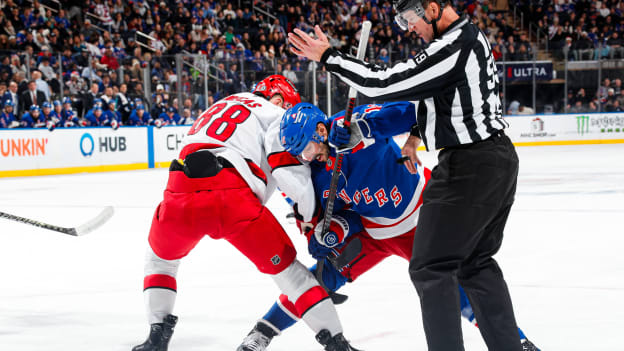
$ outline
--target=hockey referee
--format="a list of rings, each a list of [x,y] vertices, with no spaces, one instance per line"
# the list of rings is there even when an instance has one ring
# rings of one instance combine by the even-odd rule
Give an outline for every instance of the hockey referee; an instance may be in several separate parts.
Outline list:
[[[428,150],[439,150],[439,161],[423,194],[424,201],[418,221],[409,273],[420,297],[424,328],[430,351],[449,351],[464,350],[461,330],[458,283],[464,288],[471,303],[481,332],[489,350],[504,351],[522,351],[509,292],[500,268],[492,257],[501,247],[504,227],[515,195],[518,170],[518,159],[513,145],[503,130],[509,125],[503,120],[499,92],[499,84],[491,48],[485,35],[466,17],[460,17],[449,3],[443,0],[393,0],[397,23],[402,29],[420,35],[429,45],[412,59],[400,62],[389,68],[369,64],[330,48],[327,38],[319,27],[315,27],[316,39],[297,29],[288,34],[293,53],[325,64],[325,68],[365,95],[383,100],[410,100],[416,104],[417,118],[402,154],[409,156],[408,169],[415,171],[414,163],[420,163],[415,151],[422,140]]]

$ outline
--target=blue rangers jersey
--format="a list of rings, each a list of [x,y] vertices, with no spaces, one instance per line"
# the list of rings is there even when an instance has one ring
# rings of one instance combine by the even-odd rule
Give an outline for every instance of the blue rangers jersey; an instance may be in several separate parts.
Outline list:
[[[374,104],[358,106],[354,110],[352,123],[363,123],[365,136],[374,139],[374,143],[363,149],[344,156],[334,209],[335,214],[342,210],[351,209],[359,214],[365,229],[375,239],[391,238],[405,233],[414,228],[416,224],[422,199],[421,194],[424,187],[424,171],[420,166],[416,175],[410,174],[404,166],[395,162],[403,155],[391,136],[407,132],[416,121],[416,113],[414,105],[408,102],[394,102],[381,105]],[[309,221],[314,211],[315,199],[306,198],[316,194],[322,208],[326,206],[333,165],[336,155],[334,150],[330,148],[330,160],[326,163],[315,161],[306,163],[290,155],[282,147],[282,153],[276,150],[268,156],[276,179],[289,178],[291,183],[300,183],[289,187],[284,186],[285,181],[279,182],[282,190],[298,204],[298,209],[305,221]],[[340,118],[344,118],[344,110],[330,118],[330,123]],[[312,180],[310,185],[305,180],[306,174]]]

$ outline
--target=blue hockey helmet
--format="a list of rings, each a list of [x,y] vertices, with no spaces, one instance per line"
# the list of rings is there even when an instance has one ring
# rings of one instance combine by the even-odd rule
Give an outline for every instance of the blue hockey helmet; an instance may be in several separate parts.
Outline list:
[[[38,105],[33,105],[35,104],[31,105],[29,110],[32,112],[36,111],[40,111],[40,109]]]
[[[320,143],[324,142],[324,138],[319,135],[316,131],[317,123],[325,123],[329,120],[326,115],[319,108],[312,104],[308,103],[299,103],[287,110],[282,117],[280,125],[280,141],[283,147],[291,154],[295,156],[300,155],[311,141]]]
[[[62,106],[61,101],[59,100],[55,100],[53,101],[53,105],[54,107],[58,106]],[[71,101],[70,102],[71,104]]]
[[[42,108],[50,108],[52,107],[50,103],[51,102],[46,101],[44,103],[43,101]]]
[[[13,100],[9,99],[7,99],[4,104],[4,107],[13,107],[14,105]]]
[[[65,97],[63,100],[63,104],[71,104],[72,102],[71,98],[69,97]]]

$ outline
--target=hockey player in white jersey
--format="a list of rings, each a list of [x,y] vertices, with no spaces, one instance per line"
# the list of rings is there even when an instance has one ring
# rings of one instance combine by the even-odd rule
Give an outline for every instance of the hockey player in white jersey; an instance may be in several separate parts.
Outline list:
[[[269,162],[276,179],[291,179],[280,188],[297,204],[296,209],[301,220],[316,226],[305,233],[309,241],[309,252],[318,260],[343,252],[346,244],[357,238],[362,244],[361,252],[339,271],[327,259],[321,276],[328,290],[336,291],[348,282],[352,282],[389,256],[398,256],[407,260],[411,258],[417,219],[422,202],[422,192],[430,175],[430,170],[417,165],[417,174],[412,174],[402,165],[396,162],[401,158],[401,150],[391,137],[409,131],[416,119],[415,106],[408,102],[394,102],[381,105],[374,104],[358,106],[353,110],[352,132],[360,136],[359,140],[350,141],[350,137],[340,125],[344,110],[329,118],[313,104],[301,103],[286,111],[279,127],[279,139],[274,125],[267,133],[267,141],[280,140],[270,147]],[[264,351],[272,339],[300,319],[292,302],[284,294],[258,322],[239,347],[237,351]],[[337,189],[337,196],[329,232],[321,233],[322,224],[315,223],[320,214],[318,207],[325,208],[332,175],[332,164],[336,156],[335,148],[329,146],[347,144],[351,150],[344,157]],[[459,287],[462,316],[476,325],[473,311],[463,289]],[[519,336],[526,350],[536,350],[520,329]]]
[[[264,144],[266,130],[272,122],[280,120],[284,110],[300,102],[299,94],[290,81],[280,75],[272,75],[259,82],[251,93],[234,94],[217,102],[200,115],[185,137],[185,144],[176,160],[171,163],[168,183],[163,200],[156,209],[149,235],[145,264],[144,295],[150,331],[148,338],[143,344],[134,347],[132,351],[166,351],[178,318],[172,314],[176,295],[176,274],[180,262],[206,234],[214,239],[225,239],[255,264],[260,272],[270,275],[284,294],[295,303],[296,309],[328,351],[354,351],[342,334],[342,328],[331,300],[312,275],[296,258],[296,249],[279,223],[264,205],[275,188],[275,181],[269,170]]]

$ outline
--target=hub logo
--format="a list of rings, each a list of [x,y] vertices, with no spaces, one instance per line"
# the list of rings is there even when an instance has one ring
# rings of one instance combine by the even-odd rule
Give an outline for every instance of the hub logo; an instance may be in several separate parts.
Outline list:
[[[86,133],[84,134],[83,134],[80,140],[80,150],[84,157],[88,157],[92,156],[93,153],[95,148],[94,140],[90,133]]]
[[[98,151],[101,152],[124,152],[127,148],[126,137],[122,136],[116,136],[114,137],[98,137],[97,143]],[[84,157],[91,157],[94,152],[96,147],[96,143],[93,137],[90,133],[86,133],[81,136],[80,142],[80,151]]]

